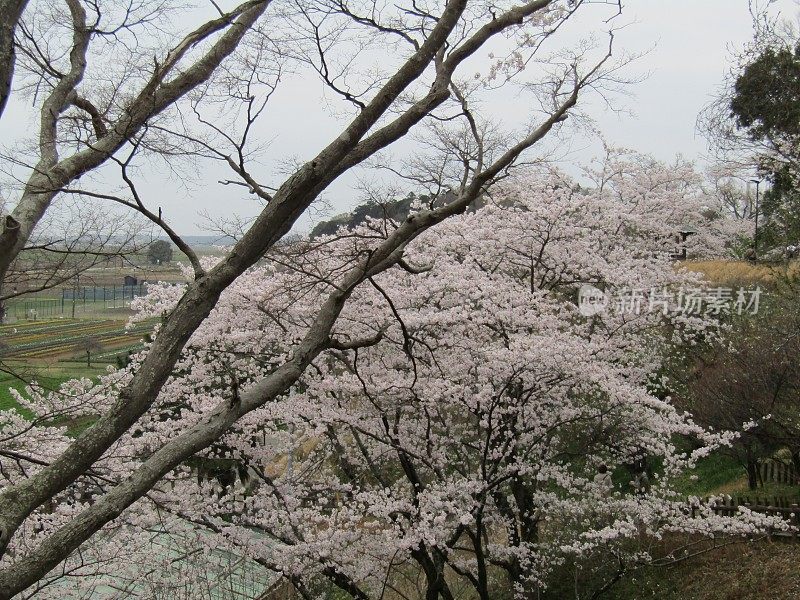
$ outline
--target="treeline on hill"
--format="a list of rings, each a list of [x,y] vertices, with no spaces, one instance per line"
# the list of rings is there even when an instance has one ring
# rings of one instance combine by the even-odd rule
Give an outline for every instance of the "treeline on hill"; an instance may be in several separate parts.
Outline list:
[[[312,239],[322,236],[336,234],[340,227],[351,229],[362,224],[368,219],[386,219],[396,221],[401,221],[407,218],[416,202],[422,206],[432,208],[449,204],[456,199],[456,195],[449,191],[438,195],[422,194],[418,195],[412,192],[399,199],[383,201],[370,200],[359,205],[348,213],[342,213],[319,223],[312,229],[310,235]],[[479,200],[472,204],[473,210],[483,204]]]

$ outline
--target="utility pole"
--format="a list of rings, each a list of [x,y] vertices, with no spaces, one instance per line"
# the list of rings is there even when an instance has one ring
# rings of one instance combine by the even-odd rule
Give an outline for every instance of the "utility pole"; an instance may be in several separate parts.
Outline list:
[[[76,273],[76,281],[73,289],[72,298],[72,303],[71,318],[75,320],[76,302],[76,296],[78,292],[80,285],[80,273]]]
[[[755,183],[756,187],[755,219],[754,234],[754,239],[753,246],[755,255],[757,258],[758,246],[758,227],[760,196],[760,187],[761,179],[751,179],[750,182]]]

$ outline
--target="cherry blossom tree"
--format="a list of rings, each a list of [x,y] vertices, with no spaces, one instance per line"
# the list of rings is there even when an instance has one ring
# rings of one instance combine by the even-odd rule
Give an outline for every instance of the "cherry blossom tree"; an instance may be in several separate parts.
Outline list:
[[[430,227],[464,211],[520,162],[522,155],[552,131],[564,131],[582,93],[594,89],[606,94],[622,81],[617,69],[628,59],[612,60],[613,20],[621,6],[582,1],[536,0],[520,5],[489,6],[457,0],[422,7],[417,1],[395,6],[333,2],[283,5],[259,1],[245,2],[189,33],[151,69],[130,94],[105,90],[111,117],[95,114],[77,91],[84,69],[83,51],[98,32],[83,22],[97,5],[68,1],[69,19],[57,19],[55,26],[71,30],[73,42],[67,45],[70,63],[42,76],[49,92],[42,109],[41,164],[28,165],[31,178],[14,210],[33,217],[25,222],[34,224],[55,193],[117,204],[136,211],[160,227],[192,264],[192,281],[184,288],[170,291],[180,297],[160,314],[163,322],[149,350],[132,369],[111,378],[112,396],[91,392],[78,403],[45,400],[33,422],[21,423],[14,413],[4,416],[3,440],[18,444],[25,435],[46,435],[39,426],[72,414],[92,415],[93,423],[74,438],[47,433],[52,454],[45,460],[26,453],[10,455],[23,474],[7,477],[0,492],[0,599],[39,585],[46,574],[87,545],[169,473],[215,443],[246,416],[282,398],[323,350],[354,347],[373,343],[373,338],[337,339],[334,325],[358,286],[405,261],[403,255],[409,244]],[[186,344],[214,309],[222,294],[281,240],[304,211],[339,177],[406,137],[415,126],[433,121],[464,133],[448,151],[461,157],[457,180],[449,170],[441,176],[450,194],[446,204],[440,196],[387,234],[340,266],[334,274],[335,285],[316,297],[303,334],[284,338],[284,353],[251,386],[228,381],[237,392],[194,420],[188,416],[178,435],[159,439],[136,469],[95,477],[105,460],[126,460],[122,440],[139,439],[160,405],[161,390],[187,362]],[[198,165],[211,160],[231,168],[230,185],[238,185],[263,202],[263,209],[221,262],[205,265],[138,189],[132,172],[154,152],[191,158]],[[301,72],[312,71],[328,92],[340,99],[345,123],[329,144],[279,180],[255,170],[253,124],[263,114],[281,76],[284,59]],[[510,86],[530,109],[523,124],[500,127],[484,101]],[[560,33],[578,10],[594,18],[602,37],[578,42]],[[117,169],[125,193],[76,180],[102,163]],[[3,232],[3,248],[18,248],[26,230],[13,224]],[[75,502],[74,488],[99,484],[103,492]],[[36,44],[49,30],[28,30],[32,63],[38,60]],[[80,150],[59,159],[61,132]],[[54,520],[42,530],[41,509],[51,506]],[[61,520],[62,505],[82,509]],[[475,72],[479,57],[490,61],[483,74]],[[216,69],[224,58],[231,57],[230,68]],[[196,63],[182,62],[196,53]]]
[[[33,588],[44,596],[111,585],[123,590],[174,590],[186,584],[162,550],[164,538],[180,539],[185,557],[223,549],[289,580],[303,597],[312,598],[326,582],[357,598],[376,598],[417,581],[421,598],[454,598],[464,585],[480,597],[537,597],[558,565],[597,557],[614,566],[604,587],[639,565],[676,559],[647,549],[649,541],[684,535],[691,546],[717,535],[750,536],[780,522],[750,513],[725,518],[702,506],[692,513],[672,484],[703,456],[735,435],[704,430],[657,393],[664,383],[653,376],[676,346],[719,335],[713,314],[683,310],[679,290],[701,286],[699,275],[676,267],[664,241],[688,221],[698,229],[697,246],[712,256],[725,251],[727,228],[689,165],[664,166],[644,156],[615,152],[589,170],[583,185],[559,171],[532,170],[505,178],[484,197],[485,207],[456,216],[409,240],[389,270],[374,268],[386,259],[386,244],[432,212],[422,209],[403,223],[375,220],[334,235],[277,247],[225,291],[208,318],[195,330],[171,375],[146,413],[87,473],[26,520],[4,559],[10,567],[107,503],[119,486],[129,490],[144,471],[160,468],[152,486]],[[103,414],[142,369],[152,349],[97,384],[70,382],[60,395],[33,390],[18,399],[38,417],[33,423],[6,412],[4,456],[25,456],[6,470],[12,482],[37,472],[72,443],[66,432],[38,426],[54,414]],[[657,465],[655,481],[646,495],[635,494],[623,480],[609,493],[593,479],[601,463],[620,473],[635,460]],[[183,288],[164,285],[139,300],[139,318],[162,317],[183,301]],[[605,292],[608,304],[587,314],[578,299],[585,284]],[[696,437],[697,449],[687,454],[675,446],[678,435]],[[308,342],[322,318],[326,319],[325,340]]]

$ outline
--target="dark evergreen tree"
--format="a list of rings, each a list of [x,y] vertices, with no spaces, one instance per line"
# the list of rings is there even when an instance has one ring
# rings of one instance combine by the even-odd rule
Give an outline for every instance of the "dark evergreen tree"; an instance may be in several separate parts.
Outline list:
[[[730,103],[731,116],[738,128],[745,131],[753,140],[766,142],[773,146],[780,146],[786,142],[800,138],[800,45],[793,47],[788,46],[767,48],[746,65],[736,79]],[[800,195],[795,178],[791,175],[787,165],[765,164],[762,168],[771,185],[761,197],[760,214],[763,218],[763,227],[759,235],[759,244],[766,248],[786,246],[800,241]]]
[[[152,264],[163,264],[168,263],[172,260],[173,254],[173,249],[171,244],[165,240],[156,240],[148,246],[148,261]]]

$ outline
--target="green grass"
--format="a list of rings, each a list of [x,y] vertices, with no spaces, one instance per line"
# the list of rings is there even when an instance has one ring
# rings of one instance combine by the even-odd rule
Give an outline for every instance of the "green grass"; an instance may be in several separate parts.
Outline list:
[[[33,416],[28,410],[22,408],[18,403],[11,391],[11,388],[24,393],[25,383],[5,373],[0,376],[0,410],[6,410],[15,409],[24,416],[29,419]]]
[[[105,372],[105,365],[88,368],[84,365],[70,365],[55,367],[44,367],[21,363],[16,363],[10,368],[17,376],[4,372],[0,374],[0,410],[15,409],[27,418],[32,418],[32,414],[20,406],[12,394],[11,388],[23,393],[28,381],[34,380],[47,390],[57,390],[61,384],[72,379],[87,377],[95,379],[101,374]]]
[[[720,488],[738,480],[745,476],[744,469],[736,460],[725,454],[716,452],[698,461],[697,468],[676,481],[676,488],[688,495],[705,496],[713,493]],[[697,479],[691,479],[692,474]]]
[[[793,498],[800,503],[800,490],[799,486],[767,482],[753,490],[749,489],[746,473],[741,465],[733,458],[721,452],[717,452],[698,462],[697,469],[692,473],[688,473],[683,477],[675,482],[677,490],[689,496],[709,496],[717,494],[725,494],[737,498],[748,498],[753,501],[765,502],[772,505],[774,497],[785,498],[791,502]],[[698,476],[695,480],[690,479],[691,474]]]

